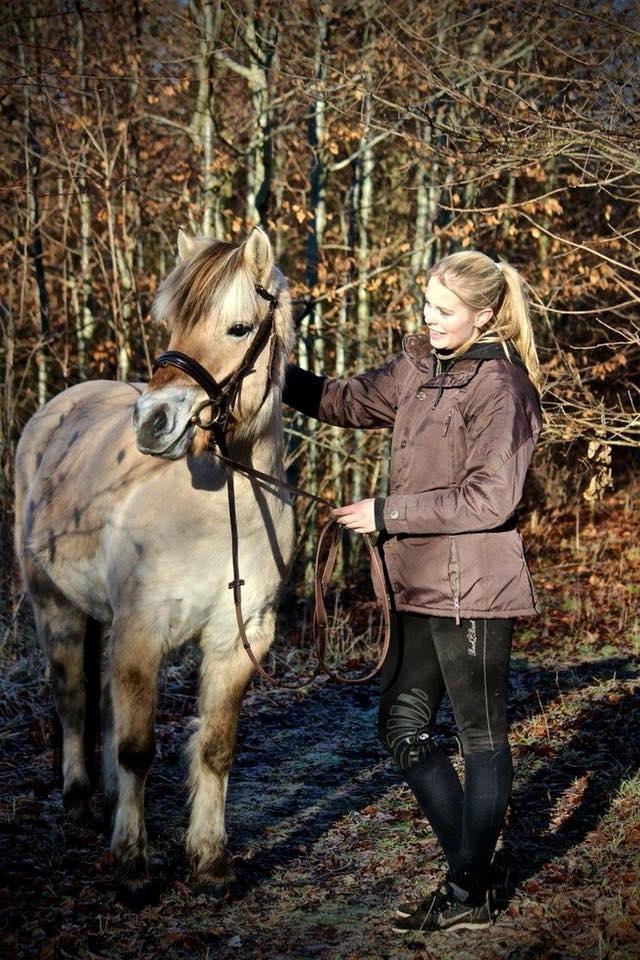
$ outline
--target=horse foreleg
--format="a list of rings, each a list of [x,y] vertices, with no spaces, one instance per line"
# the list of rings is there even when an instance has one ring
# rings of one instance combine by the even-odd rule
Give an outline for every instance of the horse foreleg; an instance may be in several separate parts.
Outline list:
[[[130,622],[113,624],[111,641],[110,694],[113,717],[113,737],[112,756],[117,778],[117,799],[113,821],[111,848],[123,893],[132,901],[137,899],[144,900],[150,888],[147,860],[147,837],[144,816],[144,797],[145,783],[155,752],[155,716],[158,670],[160,663],[160,651],[149,644],[152,634],[149,626]],[[107,805],[110,801],[108,793],[113,784],[108,783],[109,769],[108,758],[104,768],[107,774]]]
[[[235,879],[226,847],[225,804],[228,776],[234,755],[238,718],[243,697],[254,670],[248,655],[239,644],[224,655],[208,646],[206,634],[203,638],[204,655],[202,664],[198,728],[189,745],[191,757],[190,774],[191,815],[187,838],[187,849],[193,862],[198,881],[212,887],[215,893],[221,893]],[[271,613],[262,623],[259,634],[249,634],[256,657],[263,656],[273,639],[274,617]]]

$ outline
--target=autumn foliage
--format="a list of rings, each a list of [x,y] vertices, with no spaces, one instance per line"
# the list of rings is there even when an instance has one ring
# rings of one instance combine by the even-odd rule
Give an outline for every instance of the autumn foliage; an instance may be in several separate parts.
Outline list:
[[[517,629],[510,702],[516,773],[513,805],[498,860],[503,922],[470,946],[473,958],[561,957],[626,959],[638,955],[637,845],[640,834],[637,767],[638,703],[632,656],[638,650],[638,486],[631,476],[640,449],[640,332],[638,18],[634,0],[126,0],[21,0],[2,9],[0,85],[0,234],[2,587],[15,585],[10,543],[14,447],[26,420],[50,395],[87,378],[145,379],[167,336],[149,316],[154,291],[175,262],[177,229],[239,241],[256,222],[266,227],[303,317],[296,360],[307,368],[341,376],[376,366],[399,349],[403,334],[420,326],[424,274],[438,258],[459,249],[476,248],[518,267],[529,286],[543,372],[545,425],[526,493],[522,523],[543,616]],[[246,697],[234,788],[239,884],[231,901],[216,902],[192,889],[178,853],[183,820],[181,750],[196,697],[192,654],[167,666],[159,689],[158,760],[148,795],[154,823],[169,824],[158,841],[167,881],[162,906],[130,917],[109,892],[109,855],[91,835],[62,826],[43,671],[18,585],[2,610],[2,825],[4,945],[12,957],[218,957],[337,956],[458,957],[460,941],[416,951],[389,934],[388,905],[424,893],[441,873],[434,839],[376,742],[374,687],[337,689],[326,682],[300,694],[256,687]],[[287,419],[288,465],[297,483],[339,502],[386,491],[387,432],[338,431],[294,416]],[[305,669],[309,636],[304,570],[318,519],[311,507],[298,502],[299,561],[268,666],[280,675]],[[352,569],[349,584],[332,606],[333,656],[355,673],[376,654],[369,641],[374,607],[365,574]]]
[[[537,464],[533,505],[567,502],[583,493],[595,499],[624,471],[640,437],[636,367],[639,359],[637,214],[638,202],[637,100],[628,79],[636,68],[638,30],[632,2],[567,4],[373,1],[361,3],[198,0],[117,4],[31,0],[5,12],[2,102],[4,201],[0,214],[2,251],[2,435],[5,508],[10,512],[12,451],[25,419],[49,396],[84,377],[145,378],[165,335],[151,325],[149,307],[159,280],[174,263],[177,229],[240,240],[254,222],[266,226],[297,300],[311,304],[301,329],[297,360],[305,366],[339,376],[378,364],[399,348],[403,333],[420,325],[424,273],[437,258],[456,249],[473,247],[516,264],[529,284],[544,371],[546,424]],[[385,490],[386,436],[341,433],[292,419],[288,454],[299,478],[339,501]]]

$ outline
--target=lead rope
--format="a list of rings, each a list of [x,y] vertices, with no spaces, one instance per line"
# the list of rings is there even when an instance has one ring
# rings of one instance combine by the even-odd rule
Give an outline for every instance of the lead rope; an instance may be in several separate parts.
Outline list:
[[[378,555],[368,533],[363,535],[369,554],[374,585],[377,580],[377,594],[381,598],[382,616],[378,639],[383,635],[383,646],[378,661],[368,674],[357,678],[344,677],[331,670],[324,659],[329,626],[325,600],[326,590],[331,578],[337,557],[341,529],[336,518],[331,518],[320,532],[316,554],[314,584],[315,582],[315,606],[313,622],[313,632],[317,658],[323,671],[336,681],[347,684],[361,684],[369,681],[380,671],[387,655],[390,641],[390,610],[384,574]],[[330,535],[332,539],[323,572],[320,575],[320,560],[324,539]]]
[[[370,681],[379,671],[387,655],[390,639],[390,611],[384,575],[379,559],[369,536],[365,533],[364,538],[369,552],[373,577],[379,587],[378,591],[382,604],[382,620],[379,635],[383,634],[383,647],[378,661],[372,670],[362,677],[352,678],[343,677],[331,670],[325,659],[329,624],[325,600],[326,592],[336,563],[340,537],[340,526],[335,518],[330,519],[321,530],[317,546],[314,571],[314,596],[315,602],[312,628],[317,664],[311,674],[294,683],[276,679],[263,668],[255,656],[246,632],[242,610],[242,588],[245,584],[240,575],[239,564],[239,543],[234,480],[234,470],[239,470],[247,475],[303,496],[315,502],[333,506],[329,500],[303,490],[262,472],[238,463],[229,458],[223,431],[215,429],[212,433],[220,452],[212,451],[225,465],[231,538],[233,580],[227,585],[233,592],[235,615],[242,644],[257,672],[272,685],[277,685],[287,689],[298,689],[309,684],[322,672],[338,682],[349,684],[360,684]],[[328,537],[329,545],[326,563],[321,571],[321,559],[324,543]]]

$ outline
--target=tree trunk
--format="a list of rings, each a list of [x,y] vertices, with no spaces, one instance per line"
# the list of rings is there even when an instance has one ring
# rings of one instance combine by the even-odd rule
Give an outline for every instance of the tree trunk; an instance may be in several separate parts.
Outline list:
[[[325,71],[324,54],[328,31],[328,19],[318,6],[317,10],[314,66],[317,94],[309,112],[308,127],[308,141],[311,152],[310,186],[307,207],[311,216],[307,227],[305,285],[313,299],[319,282],[319,266],[326,223],[326,160],[324,146],[325,124],[325,103],[322,85]],[[303,368],[324,373],[324,347],[322,325],[322,304],[317,299],[301,325],[298,343],[298,361]],[[310,492],[318,493],[319,480],[326,471],[322,468],[328,458],[319,451],[317,442],[318,424],[312,418],[306,426],[305,450],[306,454],[306,467],[309,477],[307,484]],[[314,543],[307,537],[304,547],[305,570],[311,575],[314,556]]]
[[[310,291],[318,284],[318,269],[326,223],[326,179],[327,173],[324,143],[325,133],[325,113],[326,107],[322,85],[324,77],[324,48],[327,40],[328,28],[328,17],[319,8],[317,16],[316,42],[314,66],[314,73],[318,90],[309,119],[309,143],[312,153],[312,162],[310,174],[310,188],[308,206],[311,218],[308,230],[305,284]],[[316,302],[306,322],[309,354],[312,358],[311,369],[324,370],[324,346],[322,332],[322,302]]]
[[[33,265],[39,317],[39,344],[36,351],[37,374],[37,394],[39,406],[43,406],[48,397],[48,342],[50,334],[49,305],[45,274],[44,253],[41,226],[41,215],[39,189],[42,155],[41,147],[38,137],[37,122],[31,108],[31,83],[25,82],[23,86],[24,112],[24,131],[23,156],[26,203],[27,234],[28,238],[27,251]],[[29,29],[30,33],[28,44],[38,61],[39,57],[38,39],[36,32],[37,10],[33,3],[30,7]],[[17,34],[19,62],[25,78],[31,75],[26,56],[24,43],[15,20],[14,25]],[[36,61],[35,69],[39,83],[40,70]]]
[[[88,144],[85,132],[80,132],[81,141],[79,152],[77,185],[80,213],[80,260],[79,283],[74,283],[75,302],[74,307],[78,362],[78,375],[80,380],[84,380],[88,377],[87,351],[94,332],[94,321],[91,305],[92,289],[90,255],[91,251],[91,208],[86,175]],[[76,0],[76,17],[77,32],[76,49],[78,82],[80,93],[80,110],[82,117],[88,116],[86,88],[84,8],[82,0]]]
[[[370,328],[369,274],[370,268],[370,227],[373,199],[373,182],[374,160],[373,150],[370,145],[371,131],[371,101],[367,95],[365,103],[365,124],[356,168],[357,186],[355,210],[356,214],[357,234],[356,262],[357,266],[356,307],[356,364],[358,372],[371,362],[366,350],[369,338]],[[360,430],[355,433],[354,452],[356,462],[353,470],[352,497],[355,501],[363,498],[366,487],[360,462],[364,458],[365,448],[365,436]]]
[[[192,141],[199,151],[201,159],[201,176],[202,186],[201,209],[201,231],[204,236],[220,231],[219,182],[214,173],[214,156],[215,130],[213,118],[214,110],[214,83],[215,67],[214,54],[222,22],[222,3],[218,0],[191,0],[189,7],[193,19],[199,31],[199,49],[196,69],[198,84],[196,103],[190,126],[190,133]]]
[[[246,216],[248,223],[266,225],[271,197],[272,163],[272,131],[269,86],[269,71],[275,50],[277,31],[275,25],[270,24],[268,28],[262,24],[259,37],[256,28],[256,10],[252,0],[249,4],[250,13],[245,22],[245,36],[247,47],[255,53],[251,58],[248,74],[248,79],[252,108],[252,130],[249,145]]]
[[[431,126],[425,123],[421,140],[425,147],[425,155],[418,163],[416,171],[416,205],[414,239],[410,270],[411,289],[415,303],[409,306],[404,327],[410,332],[420,325],[424,296],[423,288],[418,282],[419,277],[424,284],[426,273],[431,265],[435,239],[432,233],[432,228],[437,216],[439,190],[433,184],[438,169],[436,160],[427,159],[430,155],[427,148],[431,145],[433,135]]]

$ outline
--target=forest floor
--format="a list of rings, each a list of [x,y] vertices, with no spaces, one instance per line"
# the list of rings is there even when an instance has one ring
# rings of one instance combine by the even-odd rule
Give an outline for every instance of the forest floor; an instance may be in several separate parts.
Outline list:
[[[614,495],[597,506],[545,517],[536,528],[523,530],[544,616],[520,624],[514,648],[510,703],[515,771],[513,802],[496,861],[498,903],[503,907],[491,930],[425,936],[393,934],[391,927],[396,903],[423,895],[443,873],[443,863],[432,832],[376,739],[377,684],[346,688],[327,680],[300,692],[268,688],[256,680],[245,699],[227,801],[227,826],[238,881],[224,899],[217,900],[193,887],[183,851],[186,811],[184,747],[195,708],[196,662],[193,652],[163,670],[157,727],[158,752],[148,783],[147,817],[154,868],[163,885],[159,904],[132,913],[117,900],[111,883],[109,854],[102,835],[65,824],[53,761],[50,700],[41,656],[14,644],[5,645],[0,713],[0,923],[2,956],[43,960],[117,958],[188,960],[192,958],[317,958],[419,960],[565,958],[615,960],[640,957],[640,907],[637,897],[640,839],[639,710],[636,660],[640,643],[640,497],[637,492]],[[451,732],[451,717],[445,714],[441,727]]]

